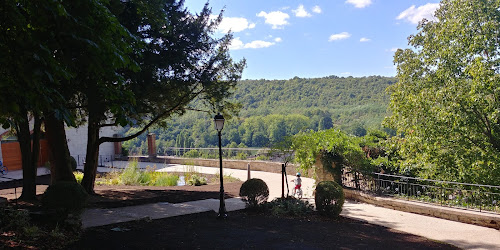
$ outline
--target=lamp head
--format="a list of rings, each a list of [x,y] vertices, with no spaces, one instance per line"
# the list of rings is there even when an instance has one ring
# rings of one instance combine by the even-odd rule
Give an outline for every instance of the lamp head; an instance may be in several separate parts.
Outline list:
[[[222,128],[223,130],[225,120],[223,116],[219,113],[214,117],[214,119],[215,127],[218,132],[222,131]]]

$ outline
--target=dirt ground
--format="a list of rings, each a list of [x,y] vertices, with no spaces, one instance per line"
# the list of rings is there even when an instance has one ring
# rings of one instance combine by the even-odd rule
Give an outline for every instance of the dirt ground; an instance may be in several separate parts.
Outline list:
[[[86,229],[78,242],[64,248],[73,249],[206,249],[216,248],[233,249],[259,248],[272,249],[297,249],[432,249],[456,249],[455,247],[417,236],[396,231],[383,227],[343,217],[339,219],[328,219],[315,214],[302,218],[280,218],[244,211],[230,212],[226,220],[217,220],[215,211],[175,217],[158,220],[143,220]],[[96,186],[97,196],[90,197],[88,207],[108,208],[135,205],[156,202],[178,203],[188,201],[212,198],[219,199],[219,186],[216,182],[205,186],[160,187],[128,186]],[[237,197],[242,181],[224,184],[226,197]],[[5,197],[5,193],[13,193],[13,187],[4,184],[0,186],[0,195]],[[43,184],[43,179],[38,180]]]

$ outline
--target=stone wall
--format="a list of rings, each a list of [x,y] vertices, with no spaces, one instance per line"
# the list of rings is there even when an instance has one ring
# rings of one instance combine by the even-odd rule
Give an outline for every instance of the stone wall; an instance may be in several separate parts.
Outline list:
[[[261,171],[275,173],[281,173],[281,162],[272,162],[251,160],[247,161],[243,160],[233,160],[223,159],[223,167],[226,168],[247,170],[247,164],[250,164],[251,171]],[[165,157],[160,156],[153,159],[146,157],[128,157],[130,158],[137,159],[140,161],[145,161],[169,164],[176,164],[191,165],[211,167],[219,167],[219,160],[217,159],[184,158],[172,157],[169,156]],[[288,175],[295,175],[295,173],[300,172],[303,176],[312,178],[314,172],[311,170],[307,173],[303,173],[303,171],[297,169],[295,165],[289,163],[286,170]]]
[[[439,206],[423,203],[390,198],[388,197],[379,197],[356,190],[348,189],[344,189],[346,199],[354,200],[400,211],[409,212],[429,216],[476,225],[498,229],[500,229],[500,215],[459,209],[448,207]]]

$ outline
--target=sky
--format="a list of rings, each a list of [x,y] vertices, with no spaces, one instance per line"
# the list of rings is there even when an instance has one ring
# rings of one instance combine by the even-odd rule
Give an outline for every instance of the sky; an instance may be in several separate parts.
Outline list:
[[[276,0],[210,0],[209,5],[216,16],[223,10],[223,20],[215,35],[221,36],[231,30],[233,37],[229,52],[234,60],[246,58],[247,64],[241,79],[290,79],[294,77],[306,78],[323,77],[333,75],[344,77],[350,76],[357,77],[377,75],[384,76],[396,76],[396,69],[393,63],[394,52],[398,48],[409,48],[407,37],[417,33],[418,22],[424,18],[434,20],[433,13],[439,6],[439,0]],[[207,0],[185,0],[185,6],[193,13],[199,13]]]

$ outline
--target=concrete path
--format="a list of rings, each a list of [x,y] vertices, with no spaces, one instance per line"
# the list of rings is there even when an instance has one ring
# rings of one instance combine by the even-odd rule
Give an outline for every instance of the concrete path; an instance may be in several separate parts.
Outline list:
[[[84,228],[100,226],[136,220],[147,219],[158,219],[182,215],[213,211],[218,212],[219,206],[219,199],[207,199],[205,200],[201,200],[175,204],[164,202],[134,206],[109,209],[87,209],[82,215],[82,223]],[[238,198],[225,199],[226,208],[227,212],[244,209],[246,205]]]

